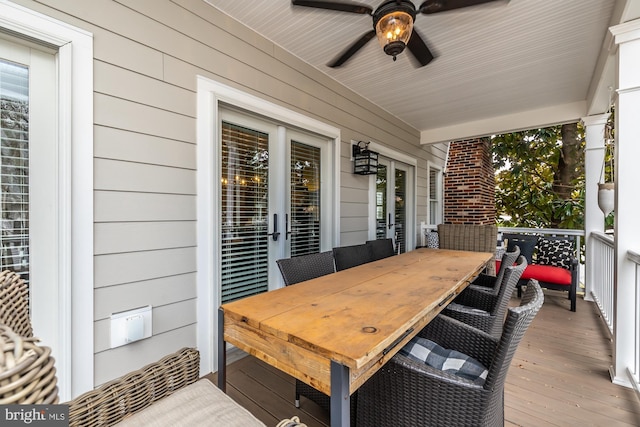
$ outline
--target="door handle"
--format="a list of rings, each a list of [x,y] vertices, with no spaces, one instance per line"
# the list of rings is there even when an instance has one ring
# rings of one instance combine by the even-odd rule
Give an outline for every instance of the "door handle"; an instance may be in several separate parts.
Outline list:
[[[390,229],[395,225],[391,223],[392,219],[392,215],[390,212],[388,215],[388,229]]]
[[[272,236],[273,240],[276,241],[277,241],[280,234],[278,231],[278,218],[277,214],[274,213],[273,216],[273,233],[266,234],[269,236]]]

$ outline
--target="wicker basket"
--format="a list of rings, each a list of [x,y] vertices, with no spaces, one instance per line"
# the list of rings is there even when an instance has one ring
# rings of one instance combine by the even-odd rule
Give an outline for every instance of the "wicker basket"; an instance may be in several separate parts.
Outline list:
[[[36,345],[37,338],[30,337],[26,338],[19,335],[6,325],[0,325],[0,404],[53,404],[58,403],[58,393],[56,373],[50,348]]]

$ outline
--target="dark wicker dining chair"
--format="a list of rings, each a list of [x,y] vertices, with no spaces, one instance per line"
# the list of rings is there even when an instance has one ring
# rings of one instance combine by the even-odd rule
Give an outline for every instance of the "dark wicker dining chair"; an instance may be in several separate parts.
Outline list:
[[[520,256],[516,265],[507,267],[504,274],[500,288],[497,295],[474,289],[468,288],[461,292],[456,299],[443,310],[442,314],[456,319],[490,334],[495,337],[499,337],[502,333],[502,329],[505,313],[510,299],[513,294],[519,280],[527,266],[527,260],[522,256]]]
[[[333,251],[327,251],[322,253],[310,254],[277,260],[276,262],[280,270],[286,286],[293,285],[297,283],[330,274],[335,272]],[[295,395],[295,406],[300,408],[300,397],[303,396],[328,409],[329,405],[329,397],[311,386],[297,379],[296,378]]]
[[[449,371],[436,368],[414,357],[401,353],[416,341],[416,337],[398,353],[357,391],[357,425],[382,427],[449,426],[504,426],[504,383],[514,354],[529,325],[542,305],[544,296],[538,282],[531,280],[519,307],[509,308],[501,338],[495,338],[466,324],[445,316],[437,316],[417,335],[447,350],[460,352],[454,357],[469,356],[477,366],[486,369],[486,377],[474,380]]]
[[[324,252],[304,255],[282,259],[276,261],[285,283],[287,286],[326,275],[335,272],[334,260],[332,250]]]
[[[395,250],[393,240],[394,239],[388,238],[384,239],[370,240],[365,243],[370,246],[372,254],[372,261],[383,259],[395,255]]]
[[[372,246],[365,244],[340,247],[333,247],[333,254],[335,262],[336,271],[340,271],[373,261],[373,255]]]
[[[472,282],[469,286],[469,288],[491,293],[495,295],[499,292],[500,287],[507,266],[512,266],[516,261],[520,254],[520,250],[518,246],[515,246],[513,252],[505,252],[502,257],[500,267],[495,277],[494,276],[484,273],[479,274]]]

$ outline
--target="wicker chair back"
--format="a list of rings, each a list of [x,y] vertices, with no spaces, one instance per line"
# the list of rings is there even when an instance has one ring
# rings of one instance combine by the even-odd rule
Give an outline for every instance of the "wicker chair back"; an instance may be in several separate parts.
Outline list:
[[[461,224],[438,224],[438,230],[439,248],[444,249],[463,250],[481,252],[490,252],[492,253],[496,251],[497,233],[497,226],[494,224],[483,225]]]
[[[490,390],[504,385],[509,366],[517,347],[535,316],[543,304],[544,296],[542,289],[539,284],[534,278],[528,282],[526,290],[521,300],[520,306],[509,309],[506,318],[504,325],[501,339],[496,349],[495,355],[487,376],[484,388]]]
[[[492,335],[497,338],[501,337],[504,317],[510,299],[521,276],[527,266],[527,260],[521,255],[517,264],[506,268],[497,294],[470,287],[466,289],[448,306],[441,313],[458,320]]]
[[[3,270],[0,274],[0,323],[5,325],[12,329],[15,333],[23,337],[33,337],[33,332],[29,312],[29,291],[26,282],[21,278],[19,274],[9,270]]]
[[[326,252],[304,255],[290,258],[282,259],[276,261],[286,285],[289,286],[297,283],[326,275],[335,272],[334,260],[332,251],[326,251]]]
[[[333,248],[333,254],[335,262],[336,271],[340,271],[346,269],[370,262],[373,260],[373,255],[371,246],[366,244],[359,244],[361,245],[356,245]]]
[[[366,244],[371,247],[372,257],[372,261],[374,261],[393,256],[395,252],[393,240],[394,239],[389,238],[385,239],[380,239],[367,241]]]
[[[504,253],[501,259],[501,264],[496,276],[496,282],[495,280],[496,285],[501,284],[507,267],[515,264],[518,259],[520,255],[520,250],[518,246],[515,246],[513,251]],[[499,286],[494,286],[494,293],[498,293]]]

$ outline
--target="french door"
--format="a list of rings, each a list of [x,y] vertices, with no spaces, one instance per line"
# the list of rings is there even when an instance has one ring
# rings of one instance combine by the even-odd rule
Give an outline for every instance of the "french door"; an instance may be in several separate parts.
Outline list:
[[[58,230],[61,195],[57,186],[57,173],[58,143],[56,137],[56,108],[57,92],[55,52],[45,47],[29,46],[18,41],[0,38],[0,147],[0,184],[2,191],[0,210],[2,217],[2,231],[0,235],[0,269],[9,269],[15,271],[28,283],[31,319],[34,329],[45,344],[51,347],[56,357],[63,347],[60,334],[59,291],[59,269]]]
[[[221,145],[221,167],[219,216],[221,227],[219,265],[222,304],[282,286],[282,280],[275,261],[281,258],[319,252],[330,246],[330,231],[323,226],[329,191],[323,187],[323,177],[329,172],[328,141],[323,138],[237,111],[224,109],[220,113]]]
[[[376,176],[375,201],[375,220],[376,228],[375,235],[376,239],[393,238],[397,252],[402,253],[407,251],[408,234],[410,227],[408,227],[409,207],[411,200],[410,193],[411,167],[400,162],[380,157]]]

